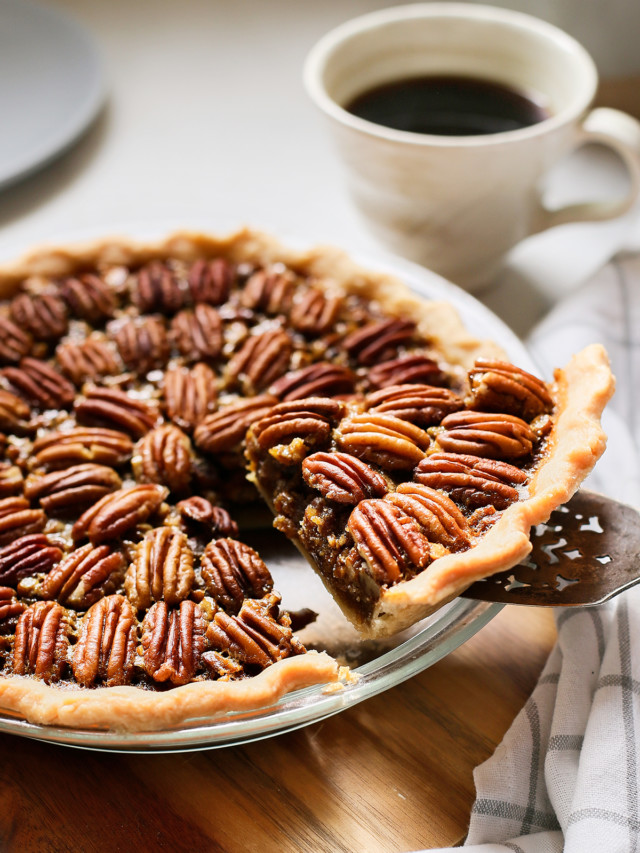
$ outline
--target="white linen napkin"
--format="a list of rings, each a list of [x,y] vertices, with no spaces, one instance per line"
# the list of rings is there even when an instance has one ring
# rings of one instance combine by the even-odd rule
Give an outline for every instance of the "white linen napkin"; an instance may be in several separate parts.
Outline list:
[[[475,770],[476,797],[465,849],[472,853],[640,853],[640,589],[639,585],[598,608],[562,608],[556,612],[558,639],[534,691],[491,758]],[[607,450],[587,485],[640,508],[640,255],[618,256],[583,287],[557,306],[533,332],[528,345],[549,379],[553,366],[565,363],[573,352],[597,340],[607,347],[617,379],[617,390],[604,421],[609,438]]]

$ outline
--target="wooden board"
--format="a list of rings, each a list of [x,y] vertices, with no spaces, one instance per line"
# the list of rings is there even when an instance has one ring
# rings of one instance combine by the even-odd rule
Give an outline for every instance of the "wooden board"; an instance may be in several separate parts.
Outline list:
[[[277,853],[386,853],[459,843],[465,836],[474,795],[472,769],[490,755],[532,690],[556,635],[550,610],[508,607],[464,646],[414,679],[328,720],[282,736],[242,746],[195,753],[156,755],[104,754],[65,748],[5,735],[0,736],[0,851],[79,853],[171,850]]]

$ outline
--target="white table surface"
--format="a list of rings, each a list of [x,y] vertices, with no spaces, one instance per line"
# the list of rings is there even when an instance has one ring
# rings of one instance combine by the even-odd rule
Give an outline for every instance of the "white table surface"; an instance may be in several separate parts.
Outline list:
[[[388,257],[361,223],[344,190],[341,172],[323,121],[306,96],[301,81],[301,66],[310,47],[328,29],[355,15],[394,4],[391,0],[311,3],[278,0],[48,0],[52,4],[73,14],[94,34],[107,66],[109,96],[106,108],[91,129],[74,148],[44,170],[0,194],[0,256],[9,258],[28,246],[86,232],[122,232],[135,224],[206,225],[221,232],[243,224],[314,243],[330,243],[371,256]],[[565,226],[525,242],[516,249],[496,283],[481,293],[481,299],[523,336],[552,303],[585,278],[620,247],[640,241],[639,208],[614,223]],[[600,198],[624,192],[625,176],[613,155],[591,148],[560,167],[549,183],[552,201]]]

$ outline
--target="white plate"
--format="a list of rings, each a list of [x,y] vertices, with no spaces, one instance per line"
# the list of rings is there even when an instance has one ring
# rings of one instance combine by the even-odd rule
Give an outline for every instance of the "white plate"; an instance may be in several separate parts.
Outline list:
[[[20,179],[60,154],[86,129],[101,107],[105,94],[104,74],[101,59],[89,34],[71,18],[57,10],[24,0],[0,0],[0,115],[2,119],[2,132],[0,136],[0,188]]]

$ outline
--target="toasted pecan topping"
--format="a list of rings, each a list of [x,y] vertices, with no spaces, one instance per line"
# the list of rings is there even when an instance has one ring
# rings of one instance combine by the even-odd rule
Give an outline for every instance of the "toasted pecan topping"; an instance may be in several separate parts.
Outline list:
[[[79,422],[86,424],[119,428],[134,438],[140,438],[159,423],[160,419],[157,408],[149,402],[135,399],[124,391],[91,386],[84,389],[84,398],[77,400],[74,406],[74,411]]]
[[[0,586],[0,628],[3,632],[7,630],[6,625],[7,620],[12,620],[19,615],[26,609],[26,605],[21,601],[17,599],[15,590],[10,587]]]
[[[130,319],[120,324],[113,332],[113,337],[123,361],[127,367],[140,375],[144,375],[150,371],[165,365],[170,355],[170,347],[165,325],[163,321],[157,317],[150,316],[140,318]]]
[[[77,386],[81,386],[85,381],[97,381],[105,377],[115,375],[122,371],[122,365],[111,345],[105,340],[97,337],[78,342],[69,342],[61,344],[56,348],[56,357],[63,371]]]
[[[16,675],[32,675],[49,683],[58,681],[66,664],[66,655],[69,644],[68,635],[68,619],[65,610],[58,604],[52,601],[36,602],[26,609],[19,618],[16,628],[12,669]]]
[[[56,566],[50,570],[43,583],[42,596],[49,599],[56,599],[61,603],[77,609],[86,609],[105,595],[113,591],[120,583],[124,575],[126,564],[124,557],[119,551],[112,551],[108,545],[95,546],[88,544],[71,552]]]
[[[447,496],[425,485],[413,483],[403,483],[398,486],[396,492],[386,495],[385,500],[397,507],[408,516],[416,520],[423,531],[431,542],[438,543],[451,550],[459,550],[468,547],[470,543],[469,527],[466,519],[455,503]]]
[[[130,458],[133,451],[133,443],[128,435],[119,431],[102,428],[78,427],[67,431],[59,431],[47,433],[36,440],[33,446],[33,454],[36,465],[51,470],[63,468],[82,463],[92,463],[114,467],[124,464]]]
[[[156,602],[146,614],[142,628],[142,642],[145,671],[156,681],[163,682],[168,680],[176,685],[185,684],[192,680],[201,664],[202,654],[207,644],[205,636],[207,625],[200,607],[192,601],[186,599],[180,603],[179,609],[169,609],[164,601]]]
[[[121,487],[121,479],[111,467],[90,463],[73,466],[44,474],[38,473],[30,474],[25,483],[24,495],[31,501],[38,501],[46,512],[53,515],[64,514],[93,504],[104,496]]]
[[[318,452],[306,458],[302,464],[302,475],[306,483],[319,491],[324,498],[338,503],[354,505],[368,498],[382,497],[388,490],[388,486],[383,476],[357,457],[337,452],[328,453]]]
[[[23,490],[23,477],[22,472],[19,466],[6,463],[0,463],[0,498],[10,497],[10,496],[22,494]]]
[[[484,506],[493,506],[497,510],[501,510],[519,499],[518,486],[524,485],[529,478],[523,471],[505,462],[470,455],[450,453],[434,453],[419,464],[414,474],[414,479],[420,483],[435,489],[446,491],[454,501],[472,509]]]
[[[59,287],[60,294],[73,314],[82,319],[92,323],[98,323],[113,315],[116,305],[115,295],[107,283],[97,275],[88,273],[77,277],[70,277],[60,282]]]
[[[75,392],[73,385],[48,363],[31,357],[25,357],[20,362],[19,367],[7,367],[0,371],[19,396],[41,409],[66,409],[73,403]]]
[[[386,387],[367,395],[365,402],[370,412],[387,414],[410,422],[424,428],[437,424],[448,414],[458,411],[464,407],[463,399],[450,389],[418,384],[405,384]]]
[[[272,590],[273,580],[267,567],[256,551],[247,545],[234,539],[225,538],[210,542],[206,548],[201,561],[201,572],[207,591],[224,610],[235,614],[239,611],[245,598],[261,598]]]
[[[264,390],[288,370],[292,349],[292,343],[287,333],[280,329],[272,329],[261,333],[248,336],[243,343],[239,351],[232,356],[226,368],[226,380],[229,387],[236,387],[239,383],[245,392],[251,394]]]
[[[0,313],[0,363],[11,364],[17,363],[30,352],[32,344],[31,336],[5,316]]]
[[[12,300],[10,308],[11,318],[18,327],[28,332],[38,341],[56,341],[66,333],[68,326],[67,312],[65,304],[59,297],[51,293],[41,293],[37,295],[32,295],[28,293],[21,293]]]
[[[217,398],[217,384],[215,374],[209,366],[201,362],[190,368],[176,367],[166,370],[164,380],[164,392],[165,408],[168,416],[181,428],[190,432],[208,415],[215,411]]]
[[[255,272],[249,277],[244,286],[241,297],[241,304],[245,307],[261,311],[268,315],[287,314],[290,310],[296,286],[296,276],[289,270],[263,269]]]
[[[355,374],[348,368],[326,362],[319,362],[307,366],[298,370],[287,373],[270,386],[269,392],[285,401],[302,399],[308,397],[329,397],[352,393],[355,387]]]
[[[330,398],[312,397],[306,399],[280,403],[273,407],[269,414],[256,423],[252,431],[255,438],[262,449],[288,444],[295,439],[302,439],[307,445],[315,446],[327,443],[331,434],[332,424],[336,422],[345,408],[338,402]]]
[[[190,269],[188,279],[189,288],[194,302],[204,302],[214,305],[220,305],[228,299],[230,291],[236,277],[236,272],[233,264],[222,257],[211,260],[200,259],[194,262]]]
[[[195,444],[200,449],[209,453],[219,453],[232,451],[238,447],[244,438],[246,432],[250,425],[266,415],[278,400],[269,394],[242,400],[224,407],[217,412],[207,417],[199,424],[194,433]]]
[[[311,287],[297,299],[292,308],[289,317],[291,324],[296,330],[309,335],[320,335],[330,330],[336,320],[342,301],[339,296],[326,294],[320,289],[316,287]]]
[[[215,359],[221,352],[223,343],[222,330],[222,324],[219,312],[212,306],[206,303],[199,303],[191,310],[184,310],[175,315],[171,323],[171,337],[175,345],[182,355],[190,361],[196,361],[202,359]]]
[[[194,583],[193,554],[184,533],[169,527],[161,527],[149,531],[136,547],[135,556],[126,573],[124,584],[128,598],[136,609],[148,609],[154,601],[163,599],[169,607],[177,604],[188,596]]]
[[[468,406],[476,410],[501,412],[517,416],[527,421],[531,421],[539,415],[551,412],[553,405],[553,400],[545,383],[540,379],[508,362],[483,359],[477,359],[474,368],[468,372],[471,391]]]
[[[29,405],[19,397],[8,391],[0,389],[0,428],[4,429],[10,432],[21,433],[28,429],[28,424],[27,422],[31,415],[31,411]]]
[[[530,456],[537,438],[535,433],[526,422],[515,416],[498,413],[485,413],[466,410],[449,415],[442,420],[443,431],[438,433],[437,441],[442,450],[449,453],[467,454],[496,459],[522,459]]]
[[[164,424],[148,432],[137,444],[132,462],[134,473],[139,483],[158,483],[166,486],[173,492],[183,492],[188,488],[191,478],[192,449],[190,439],[174,424]]]
[[[141,484],[133,487],[124,488],[106,496],[83,513],[73,526],[72,533],[74,541],[78,541],[87,536],[93,544],[98,544],[119,538],[133,531],[136,526],[146,521],[160,506],[169,493],[166,487],[154,484]]]
[[[207,630],[207,638],[214,650],[225,651],[232,657],[247,665],[257,666],[263,669],[276,661],[306,651],[292,634],[288,618],[279,615],[279,596],[273,593],[260,600],[246,599],[237,616],[229,615],[222,611],[216,613]]]
[[[82,622],[82,627],[79,639],[73,650],[72,669],[77,682],[87,688],[98,682],[108,687],[129,684],[133,675],[137,641],[137,624],[134,612],[128,600],[123,595],[110,595],[95,603],[87,612]]]
[[[20,537],[0,549],[0,584],[17,585],[22,578],[29,577],[39,573],[47,573],[62,557],[62,551],[56,546],[51,544],[47,536],[41,533],[37,533]]]
[[[341,422],[336,433],[336,441],[342,450],[381,467],[386,470],[400,469],[405,470],[413,468],[423,458],[430,443],[430,438],[426,432],[413,424],[390,415],[369,413],[352,416]]]
[[[398,357],[372,366],[368,374],[368,380],[372,388],[383,388],[388,386],[410,384],[443,385],[446,381],[446,376],[436,361],[423,354],[413,354]]]
[[[360,365],[372,365],[396,354],[399,347],[411,343],[415,333],[415,323],[409,320],[397,319],[389,319],[370,323],[348,335],[342,342],[342,346],[350,356]]]
[[[22,496],[0,499],[0,545],[8,544],[19,537],[41,532],[45,525],[47,519],[42,509],[32,509],[28,500]]]
[[[364,500],[352,511],[347,526],[354,540],[357,550],[368,565],[374,579],[381,584],[388,584],[396,582],[406,575],[412,575],[424,569],[431,561],[431,550],[429,541],[422,532],[417,522],[398,507],[382,499]]]
[[[134,294],[134,300],[142,314],[156,312],[172,314],[179,310],[184,304],[187,296],[186,281],[183,287],[174,272],[162,261],[154,260],[140,269],[137,275],[137,284]]]
[[[238,526],[225,509],[212,505],[210,501],[202,497],[194,496],[178,503],[176,507],[186,525],[193,525],[205,527],[211,536],[234,537],[238,535]]]

